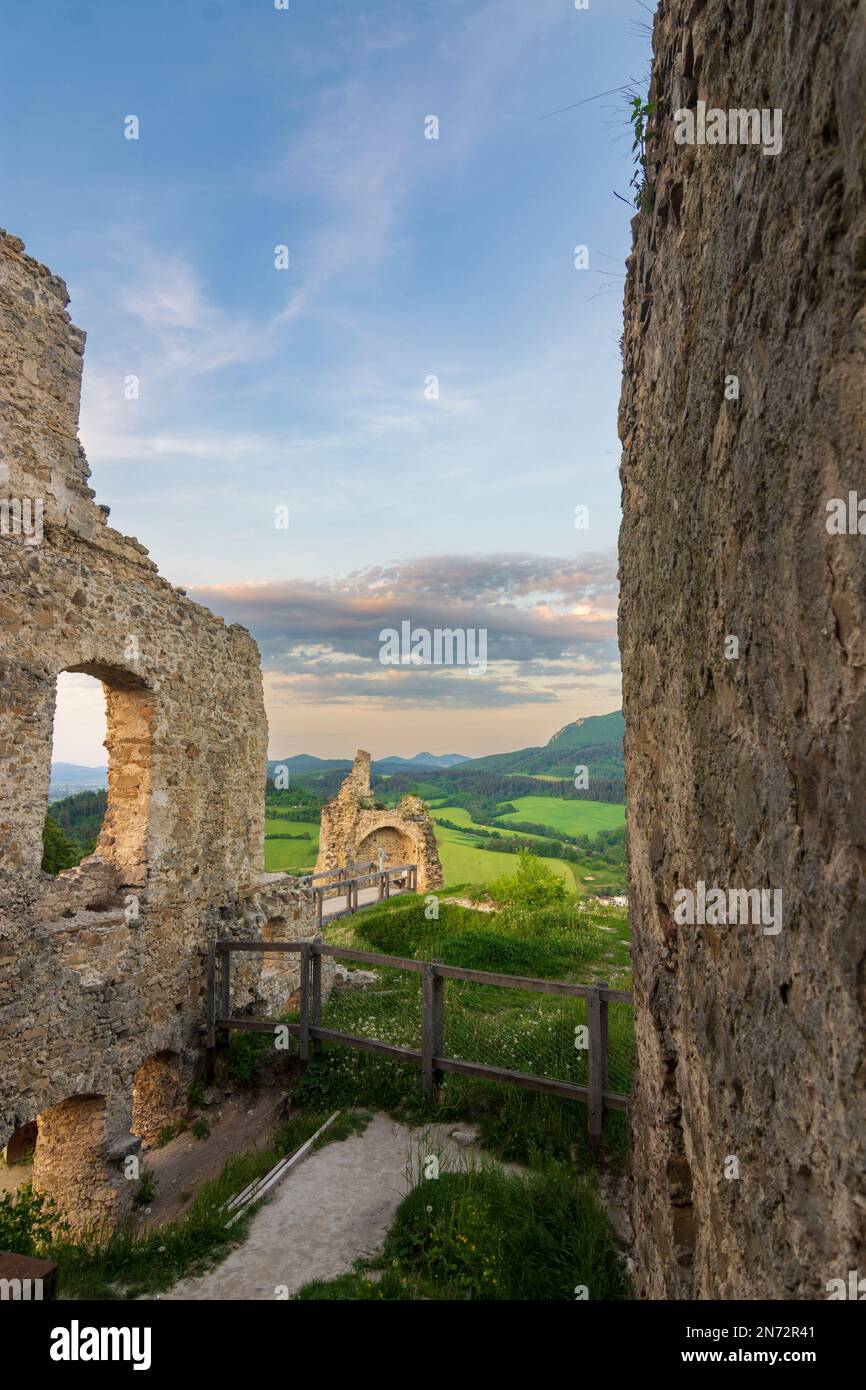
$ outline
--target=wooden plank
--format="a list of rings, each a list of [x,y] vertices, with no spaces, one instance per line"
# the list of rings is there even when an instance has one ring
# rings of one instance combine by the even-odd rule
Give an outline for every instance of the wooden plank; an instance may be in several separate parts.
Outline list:
[[[205,1079],[208,1084],[212,1083],[215,1075],[216,1050],[216,1031],[215,1027],[216,1011],[216,992],[215,988],[216,958],[215,942],[211,941],[208,946],[206,985],[206,1002],[207,1020],[205,1046]]]
[[[440,961],[434,961],[432,965],[432,1045],[434,1057],[444,1054],[445,1010],[445,980],[439,972]],[[434,1089],[438,1089],[444,1077],[442,1069],[434,1066],[433,1071],[433,1083]]]
[[[217,954],[226,955],[236,952],[259,952],[263,953],[300,952],[306,943],[281,941],[267,942],[260,940],[221,940],[216,943]]]
[[[312,990],[311,1009],[311,1027],[318,1028],[321,1023],[322,990],[321,954],[314,944],[311,948],[311,986]],[[319,1056],[322,1048],[321,1041],[316,1039],[313,1044],[313,1050],[314,1056]]]
[[[0,1251],[0,1280],[9,1281],[20,1281],[20,1288],[16,1285],[10,1301],[47,1301],[56,1299],[56,1281],[58,1265],[55,1261],[23,1255],[9,1251]],[[21,1294],[20,1300],[15,1297],[15,1293]]]
[[[291,1035],[300,1036],[300,1023],[279,1023],[268,1019],[240,1017],[218,1017],[215,1022],[216,1031],[244,1031],[259,1032],[275,1036],[278,1029],[286,1029]]]
[[[597,1147],[601,1140],[604,1114],[603,1087],[603,1068],[601,1006],[600,990],[593,986],[587,1002],[587,1017],[589,1033],[589,1054],[588,1061],[589,1083],[588,1122],[589,1143],[593,1147]]]
[[[423,972],[425,963],[414,959],[391,957],[376,953],[369,952],[327,944],[317,945],[317,948],[322,954],[359,961],[360,962],[409,970],[417,972]]]
[[[304,943],[301,950],[300,973],[300,1058],[304,1063],[309,1060],[310,1024],[310,949],[308,943]]]
[[[422,1089],[425,1096],[432,1096],[434,1089],[434,1068],[433,1064],[434,1050],[433,1042],[434,1030],[434,994],[435,980],[432,963],[425,963],[422,978]]]
[[[206,1038],[206,1046],[209,1050],[215,1047],[215,1035],[214,1024],[216,1013],[216,998],[215,987],[216,965],[216,954],[214,942],[210,942],[208,948],[206,986],[207,1027]]]
[[[486,1065],[439,1056],[434,1058],[434,1066],[444,1072],[452,1072],[557,1095],[580,1100],[588,1100],[588,1088],[558,1080]]]
[[[256,1180],[228,1203],[226,1209],[230,1210],[234,1209],[234,1213],[223,1229],[228,1229],[244,1212],[246,1208],[262,1198],[285,1177],[290,1170],[306,1155],[323,1132],[330,1126],[340,1113],[340,1110],[334,1112],[304,1144],[294,1153],[281,1160],[266,1174],[261,1178]]]
[[[397,1058],[418,1065],[422,1062],[422,1052],[408,1048],[334,1030],[321,1027],[311,1031],[312,1036],[323,1041],[342,1044],[366,1051]]]
[[[601,1059],[601,1084],[602,1092],[607,1090],[609,1082],[609,1034],[608,1003],[605,997],[605,992],[608,987],[608,981],[598,979],[594,982],[599,991],[600,1004],[599,1013],[599,1047]]]
[[[455,966],[439,965],[437,970],[444,977],[486,984],[565,996],[580,997],[588,997],[591,992],[591,987],[568,982],[516,976],[492,972],[470,970]]]
[[[220,978],[220,1012],[223,1017],[230,1017],[231,1013],[231,979],[230,975],[231,963],[231,956],[229,952],[225,952],[221,957]]]

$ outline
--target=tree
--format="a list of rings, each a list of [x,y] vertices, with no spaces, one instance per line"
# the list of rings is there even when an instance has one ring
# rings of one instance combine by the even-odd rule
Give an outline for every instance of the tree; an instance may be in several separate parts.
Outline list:
[[[72,844],[61,827],[54,821],[50,815],[46,815],[43,830],[43,848],[42,871],[55,875],[64,869],[75,866],[79,862],[80,856],[78,848]]]
[[[537,857],[525,850],[520,852],[516,874],[496,880],[489,886],[490,895],[497,902],[508,907],[539,908],[553,906],[563,903],[566,898],[566,889],[563,880]]]

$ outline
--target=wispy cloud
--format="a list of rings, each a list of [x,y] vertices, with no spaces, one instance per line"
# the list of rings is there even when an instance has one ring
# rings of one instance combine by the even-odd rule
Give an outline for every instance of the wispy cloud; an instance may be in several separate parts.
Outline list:
[[[391,566],[376,566],[327,580],[212,587],[191,591],[194,598],[251,630],[259,642],[272,693],[298,701],[339,703],[364,699],[421,707],[432,703],[472,708],[556,702],[562,690],[589,678],[615,679],[618,671],[616,640],[616,564],[611,553],[588,557],[580,566],[562,559],[527,555],[438,556]],[[408,620],[416,628],[466,628],[486,630],[488,670],[484,676],[459,668],[387,668],[379,663],[380,632]]]

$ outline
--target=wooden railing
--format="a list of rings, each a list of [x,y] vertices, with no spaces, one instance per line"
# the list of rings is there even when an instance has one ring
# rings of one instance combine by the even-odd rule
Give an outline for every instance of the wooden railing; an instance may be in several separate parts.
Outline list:
[[[316,898],[316,920],[319,928],[325,916],[329,922],[358,911],[374,903],[359,905],[358,896],[360,887],[377,885],[379,890],[377,901],[390,899],[392,885],[398,886],[403,891],[417,891],[418,869],[416,863],[392,866],[383,870],[373,870],[371,863],[318,872],[301,877],[301,883],[311,888]],[[345,896],[347,905],[339,912],[324,913],[324,900],[326,896]],[[326,883],[315,882],[326,878],[334,880]]]
[[[601,980],[589,985],[465,969],[433,961],[427,962],[328,945],[321,942],[275,942],[220,940],[210,943],[208,965],[208,1072],[212,1074],[217,1031],[242,1030],[273,1034],[282,1028],[299,1038],[300,1058],[304,1063],[327,1042],[391,1057],[421,1067],[423,1092],[432,1096],[447,1071],[583,1101],[588,1107],[588,1132],[591,1144],[599,1143],[606,1110],[628,1111],[629,1096],[609,1089],[608,1004],[633,1004],[631,992],[614,989]],[[582,998],[587,1001],[588,1059],[588,1085],[580,1085],[560,1079],[445,1056],[445,1004],[444,983],[447,978],[558,996]],[[421,1046],[418,1050],[321,1026],[322,1003],[321,962],[326,955],[360,963],[422,974]],[[231,1016],[231,955],[237,952],[300,952],[299,1022],[286,1024],[258,1018]]]

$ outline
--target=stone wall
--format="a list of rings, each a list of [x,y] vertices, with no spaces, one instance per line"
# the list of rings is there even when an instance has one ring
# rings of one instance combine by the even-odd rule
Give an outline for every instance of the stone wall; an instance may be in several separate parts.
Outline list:
[[[634,1117],[635,1217],[640,1290],[652,1298],[824,1298],[827,1281],[862,1266],[866,1235],[866,955],[866,813],[866,535],[828,533],[827,503],[866,492],[866,7],[857,0],[661,0],[655,23],[651,99],[659,104],[648,175],[655,186],[654,208],[636,217],[625,295],[624,376],[620,416],[624,518],[620,540],[622,646],[638,1068]],[[675,144],[673,113],[700,100],[715,108],[782,108],[784,145],[777,156],[748,146]],[[714,887],[782,891],[781,931],[761,925],[687,924],[680,888]]]
[[[134,1078],[149,1058],[166,1053],[177,1058],[177,1074],[189,1079],[203,1043],[206,942],[219,935],[261,937],[271,917],[290,922],[295,937],[315,934],[314,898],[293,879],[262,873],[266,730],[258,649],[244,628],[229,626],[160,577],[141,543],[112,529],[87,483],[89,470],[76,434],[84,336],[69,320],[64,283],[24,253],[20,240],[0,233],[0,499],[4,505],[0,538],[0,745],[0,1147],[22,1126],[40,1117],[34,1180],[64,1201],[77,1224],[116,1216],[132,1194],[111,1165],[129,1147]],[[48,794],[57,675],[64,670],[90,673],[107,687],[108,811],[94,858],[53,880],[41,872],[42,830]],[[296,989],[297,965],[260,985],[264,962],[257,955],[238,970],[235,1007],[280,1007]],[[75,1115],[87,1117],[75,1153],[102,1154],[108,1167],[81,1188],[78,1163],[63,1159]],[[154,1113],[175,1108],[182,1088],[174,1077],[148,1105]],[[42,523],[26,532],[13,524],[25,501]]]
[[[371,786],[371,758],[368,752],[360,750],[336,797],[322,808],[317,871],[342,869],[356,862],[378,862],[379,850],[384,851],[384,867],[407,863],[418,864],[418,891],[422,892],[442,886],[443,878],[433,824],[424,803],[417,797],[405,796],[394,810],[376,810]]]

